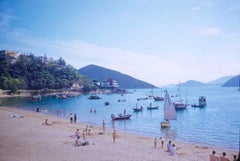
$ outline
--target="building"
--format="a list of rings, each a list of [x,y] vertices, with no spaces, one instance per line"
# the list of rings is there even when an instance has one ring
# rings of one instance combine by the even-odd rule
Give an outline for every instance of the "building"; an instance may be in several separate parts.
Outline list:
[[[7,59],[11,61],[16,60],[18,56],[19,53],[17,51],[9,50],[0,50],[0,59]]]
[[[107,81],[103,82],[100,83],[100,87],[104,88],[113,89],[119,88],[119,85],[117,81],[112,79],[108,79]]]

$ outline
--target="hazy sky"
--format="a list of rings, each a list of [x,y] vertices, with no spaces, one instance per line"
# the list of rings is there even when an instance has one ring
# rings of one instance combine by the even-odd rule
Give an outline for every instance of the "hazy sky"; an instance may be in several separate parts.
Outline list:
[[[191,79],[205,82],[214,80],[222,76],[231,75],[236,75],[240,73],[240,0],[176,0],[0,0],[0,49],[14,50],[27,53],[31,52],[38,56],[46,55],[57,59],[61,57],[66,60],[67,64],[71,64],[78,69],[90,64],[94,64],[109,68],[145,81],[160,86],[172,83],[184,82]]]

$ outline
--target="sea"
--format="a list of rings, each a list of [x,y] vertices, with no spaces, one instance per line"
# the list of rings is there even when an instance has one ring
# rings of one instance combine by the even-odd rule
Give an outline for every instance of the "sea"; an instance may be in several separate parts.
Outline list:
[[[170,139],[174,139],[178,141],[216,147],[225,149],[229,149],[239,151],[240,133],[240,91],[238,91],[236,87],[181,87],[181,98],[190,104],[185,110],[177,110],[177,120],[171,120],[171,127],[166,129],[161,129],[160,122],[163,121],[164,101],[155,101],[150,95],[159,96],[164,95],[164,90],[167,90],[170,95],[177,96],[179,92],[177,88],[171,87],[172,88],[156,89],[129,89],[127,94],[97,94],[102,98],[97,100],[92,100],[88,99],[89,95],[84,95],[63,99],[54,98],[50,96],[44,97],[39,101],[34,101],[30,98],[15,97],[11,98],[3,98],[3,102],[4,106],[19,106],[19,108],[26,110],[34,111],[38,108],[43,109],[48,109],[46,114],[57,115],[57,110],[61,111],[59,116],[69,119],[70,113],[76,113],[77,117],[77,121],[83,122],[99,126],[101,126],[103,119],[107,128],[120,130],[147,136],[156,137],[166,137]],[[111,114],[117,115],[124,112],[125,110],[127,114],[133,114],[129,120],[115,121],[111,121]],[[191,104],[197,103],[199,96],[205,96],[207,101],[207,106],[203,108],[191,107]],[[159,108],[154,110],[148,110],[147,107],[150,103],[154,106],[159,106]],[[145,108],[140,112],[134,112],[133,108],[137,106]],[[180,97],[171,97],[172,101],[178,101]],[[106,106],[104,102],[109,101],[110,105]],[[147,99],[140,99],[142,98],[149,98]]]

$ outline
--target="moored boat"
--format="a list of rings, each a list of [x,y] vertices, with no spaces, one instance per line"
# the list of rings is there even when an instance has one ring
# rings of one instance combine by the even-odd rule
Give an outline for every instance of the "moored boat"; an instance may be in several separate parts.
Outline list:
[[[120,114],[117,116],[116,117],[113,113],[111,116],[112,120],[124,120],[131,119],[129,118],[133,115],[129,114],[123,114],[125,115]]]
[[[97,99],[101,99],[102,98],[96,95],[92,95],[87,98],[91,100]]]
[[[133,108],[134,113],[135,112],[138,112],[143,111],[143,107],[141,106],[142,107],[137,107]]]
[[[155,101],[163,101],[164,99],[165,98],[160,96],[156,96],[154,97],[153,97]]]
[[[200,95],[198,104],[195,104],[195,103],[190,106],[194,107],[200,107],[201,108],[206,106],[207,105],[206,98],[205,96],[201,96]]]

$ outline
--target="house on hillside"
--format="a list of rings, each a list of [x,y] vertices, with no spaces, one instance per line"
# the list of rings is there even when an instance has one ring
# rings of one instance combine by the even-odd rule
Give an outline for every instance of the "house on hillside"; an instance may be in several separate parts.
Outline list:
[[[101,82],[100,81],[99,86],[102,88],[111,89],[115,89],[119,88],[119,85],[117,81],[113,79],[107,79],[107,81]]]
[[[12,61],[16,60],[18,56],[19,53],[17,51],[9,50],[0,50],[0,59],[6,59]]]

